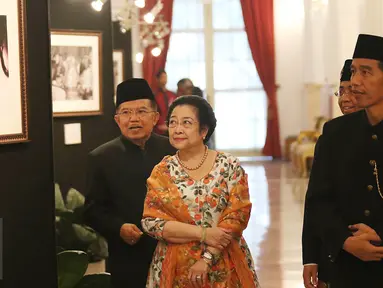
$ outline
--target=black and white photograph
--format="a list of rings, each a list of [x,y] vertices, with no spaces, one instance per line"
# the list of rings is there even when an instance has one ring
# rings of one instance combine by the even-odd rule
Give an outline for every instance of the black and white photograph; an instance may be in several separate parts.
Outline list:
[[[0,0],[0,5],[1,9],[0,16],[0,87],[1,91],[0,96],[0,144],[7,144],[11,143],[24,142],[28,140],[27,106],[25,61],[26,53],[24,49],[25,45],[24,12],[24,0],[12,1]]]
[[[84,47],[52,46],[52,60],[51,64],[52,76],[52,97],[53,101],[89,100],[93,100],[92,73],[92,47]]]
[[[0,85],[2,92],[3,93],[7,95],[9,94],[9,70],[8,51],[8,47],[7,26],[7,17],[4,15],[0,15],[0,69]]]
[[[55,117],[85,116],[90,115],[97,115],[102,113],[102,103],[100,74],[101,68],[101,63],[100,59],[101,51],[101,33],[97,32],[65,31],[53,31],[51,37],[51,67],[52,89],[53,112]]]
[[[114,81],[114,103],[116,103],[116,93],[117,85],[122,82],[123,82],[125,78],[124,75],[124,51],[119,49],[115,49],[114,51],[113,49],[113,61]]]

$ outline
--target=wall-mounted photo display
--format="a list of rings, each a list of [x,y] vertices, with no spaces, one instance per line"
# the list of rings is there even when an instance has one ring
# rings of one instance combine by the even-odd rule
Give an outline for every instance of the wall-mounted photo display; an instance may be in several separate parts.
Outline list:
[[[53,115],[57,117],[83,116],[98,115],[102,114],[102,76],[101,78],[102,64],[102,32],[52,30],[51,33],[51,65],[52,87]]]
[[[26,59],[25,4],[24,0],[16,0],[12,1],[6,0],[0,0],[0,144],[4,144],[22,142],[28,141],[27,95],[26,86],[27,79],[26,74],[27,68]]]
[[[113,51],[113,61],[114,81],[114,103],[116,103],[116,93],[117,85],[124,81],[125,80],[124,69],[124,50],[120,49],[116,49],[114,50]]]

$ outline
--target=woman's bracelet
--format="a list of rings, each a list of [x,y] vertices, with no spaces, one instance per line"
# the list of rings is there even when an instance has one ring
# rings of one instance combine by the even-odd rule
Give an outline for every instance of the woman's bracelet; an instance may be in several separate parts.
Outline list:
[[[206,241],[206,232],[207,228],[203,227],[202,228],[202,233],[200,242],[203,243]]]

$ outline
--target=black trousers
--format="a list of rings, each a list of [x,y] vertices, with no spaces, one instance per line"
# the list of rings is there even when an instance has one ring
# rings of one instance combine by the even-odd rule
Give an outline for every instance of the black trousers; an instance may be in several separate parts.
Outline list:
[[[332,275],[330,288],[383,288],[383,262],[364,262],[349,254],[345,252],[341,252],[341,254],[334,266],[334,270]]]
[[[107,272],[111,273],[111,280],[112,288],[145,288],[152,258],[157,242],[151,237],[144,235],[136,245],[130,246],[120,241],[118,245],[109,245],[109,255]]]

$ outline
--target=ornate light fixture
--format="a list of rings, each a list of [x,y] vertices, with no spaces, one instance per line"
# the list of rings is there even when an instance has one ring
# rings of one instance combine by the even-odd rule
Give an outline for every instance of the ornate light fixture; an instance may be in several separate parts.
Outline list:
[[[104,1],[100,0],[93,0],[91,3],[92,8],[98,12],[100,12],[102,10],[104,3]]]
[[[140,30],[141,50],[142,50],[148,47],[154,47],[151,51],[153,56],[158,57],[161,53],[164,46],[164,39],[170,32],[169,23],[162,18],[164,17],[160,13],[163,8],[162,0],[157,0],[157,1],[153,8],[140,19],[140,14],[138,9],[144,8],[146,4],[144,0],[125,0],[125,6],[117,13],[116,17],[120,24],[120,29],[123,34],[130,30],[136,25],[140,25]],[[139,52],[136,56],[136,61],[140,63],[143,61],[143,53]]]

